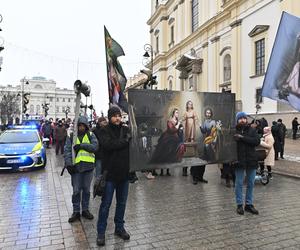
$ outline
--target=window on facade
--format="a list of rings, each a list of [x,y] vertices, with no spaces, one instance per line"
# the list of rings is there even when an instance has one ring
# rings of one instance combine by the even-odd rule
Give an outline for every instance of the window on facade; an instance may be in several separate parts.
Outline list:
[[[262,103],[262,88],[258,88],[257,90],[256,88],[256,94],[255,99],[256,97],[256,102],[257,104]]]
[[[58,114],[59,110],[59,106],[56,106],[56,111]]]
[[[159,36],[156,36],[156,53],[159,53]]]
[[[62,107],[62,112],[65,112],[65,107]]]
[[[265,39],[262,39],[255,42],[255,73],[256,75],[260,75],[264,74],[265,70]]]
[[[64,99],[63,97],[62,102],[65,102],[65,98]]]
[[[37,105],[36,108],[36,113],[39,114],[40,114],[40,105]]]
[[[173,44],[174,42],[174,25],[172,25],[170,29],[170,43]]]
[[[188,80],[189,84],[189,89],[187,90],[191,91],[194,90],[194,83],[193,76],[191,76],[191,78],[190,76]]]
[[[53,97],[51,97],[49,98],[50,102],[53,102]]]
[[[59,98],[56,98],[56,101],[59,102]]]
[[[173,88],[172,80],[170,80],[169,83],[169,90],[172,90]]]
[[[34,105],[30,105],[30,112],[29,110],[30,114],[34,114]]]
[[[224,82],[227,82],[231,80],[231,57],[228,53],[226,56],[225,54],[224,61],[224,69],[223,74]]]
[[[199,1],[197,0],[192,0],[192,32],[193,32],[198,28],[199,22]]]
[[[71,100],[72,99],[68,98],[68,102],[71,102]]]

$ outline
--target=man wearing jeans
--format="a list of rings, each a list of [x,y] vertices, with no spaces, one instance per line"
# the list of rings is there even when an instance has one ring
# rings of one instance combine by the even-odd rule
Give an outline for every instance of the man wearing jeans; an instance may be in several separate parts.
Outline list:
[[[235,192],[237,207],[237,214],[244,215],[243,200],[243,190],[244,174],[246,171],[246,176],[247,186],[245,202],[245,211],[249,212],[253,214],[258,214],[258,210],[255,209],[253,205],[253,191],[255,179],[256,171],[258,164],[255,149],[260,143],[260,139],[255,129],[250,126],[247,121],[247,116],[245,112],[238,112],[236,115],[236,133],[234,137],[237,142],[237,161],[235,173],[236,177],[235,184]]]
[[[115,235],[124,240],[129,240],[130,236],[126,231],[124,227],[124,217],[128,193],[129,181],[129,144],[130,136],[128,127],[121,123],[121,112],[119,108],[113,105],[108,111],[109,124],[102,129],[99,136],[101,145],[103,150],[103,156],[102,163],[103,171],[107,171],[106,180],[106,184],[104,194],[102,197],[102,201],[100,206],[97,227],[97,246],[105,246],[105,233],[107,225],[107,220],[114,193],[116,190],[116,209],[114,218],[115,228]]]
[[[93,176],[93,171],[95,164],[95,154],[93,154],[97,151],[98,145],[97,138],[93,133],[89,131],[88,121],[86,117],[79,117],[78,122],[78,136],[75,142],[73,142],[73,133],[67,139],[65,147],[65,152],[64,156],[65,160],[65,164],[68,170],[71,175],[71,179],[73,188],[72,202],[73,206],[73,213],[69,219],[69,224],[81,219],[80,218],[80,202],[82,209],[82,217],[91,220],[95,217],[89,212],[90,188],[91,183]],[[75,152],[75,163],[73,166],[72,157],[72,144]]]

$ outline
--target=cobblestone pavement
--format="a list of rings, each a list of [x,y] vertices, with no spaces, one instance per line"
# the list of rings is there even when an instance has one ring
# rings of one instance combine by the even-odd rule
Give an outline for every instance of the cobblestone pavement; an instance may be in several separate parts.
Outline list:
[[[154,180],[147,180],[141,174],[138,183],[130,184],[130,190],[126,216],[126,227],[131,234],[131,241],[124,242],[113,235],[114,228],[113,224],[114,204],[109,218],[105,249],[252,249],[300,249],[300,201],[299,197],[300,187],[300,180],[277,175],[268,185],[264,186],[258,183],[255,187],[255,204],[261,213],[258,217],[247,213],[243,216],[237,215],[235,211],[234,194],[232,188],[226,188],[221,180],[218,168],[214,165],[208,167],[205,176],[210,183],[204,184],[192,185],[190,176],[184,178],[180,174],[181,169],[171,170],[172,177],[158,177]],[[70,177],[66,172],[63,177],[59,177],[63,162],[62,156],[56,158],[52,148],[48,153],[48,163],[46,169],[28,172],[0,174],[0,249],[96,249],[96,218],[92,221],[83,220],[70,225],[67,221],[72,211]],[[91,212],[97,217],[100,199],[91,200]]]
[[[288,175],[296,177],[300,177],[300,139],[294,140],[290,139],[286,139],[285,144],[285,152],[284,157],[285,159],[283,160],[279,158],[279,160],[275,162],[274,172],[286,175]]]

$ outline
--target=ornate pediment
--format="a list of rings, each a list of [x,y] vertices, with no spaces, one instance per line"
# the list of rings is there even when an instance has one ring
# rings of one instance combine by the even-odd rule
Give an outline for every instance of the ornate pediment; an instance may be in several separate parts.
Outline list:
[[[175,68],[180,71],[183,72],[187,72],[192,71],[192,73],[194,73],[198,74],[202,72],[202,65],[203,59],[198,58],[194,56],[188,54],[184,54],[178,61],[178,62]]]
[[[268,30],[270,26],[268,25],[256,25],[251,31],[248,35],[249,37],[253,37],[259,34]]]

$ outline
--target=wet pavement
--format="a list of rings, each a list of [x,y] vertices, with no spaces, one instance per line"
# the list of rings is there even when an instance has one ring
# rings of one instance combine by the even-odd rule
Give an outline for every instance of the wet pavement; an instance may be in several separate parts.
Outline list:
[[[105,249],[245,249],[300,249],[300,179],[276,175],[267,186],[257,183],[255,187],[255,204],[261,215],[256,216],[247,213],[243,216],[236,215],[233,188],[225,188],[224,181],[220,179],[220,172],[216,165],[207,166],[207,170],[205,174],[208,184],[193,185],[191,176],[181,177],[181,169],[171,170],[172,176],[158,177],[154,180],[148,180],[140,173],[138,183],[131,184],[126,215],[126,227],[132,236],[130,241],[124,242],[113,235],[114,229],[113,221],[114,205],[112,206],[108,224]],[[48,152],[48,161],[46,169],[28,172],[16,173],[0,173],[0,249],[96,249],[96,219],[89,221],[84,219],[71,225],[67,221],[72,212],[71,197],[72,189],[69,176],[66,171],[62,178],[60,174],[63,163],[62,155],[57,157],[51,148]],[[100,201],[98,197],[91,201],[91,212],[97,217]],[[286,151],[288,155],[297,157],[297,145]],[[279,160],[277,164],[283,162],[288,166],[297,166],[295,161]]]

